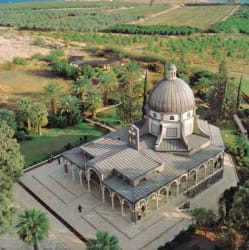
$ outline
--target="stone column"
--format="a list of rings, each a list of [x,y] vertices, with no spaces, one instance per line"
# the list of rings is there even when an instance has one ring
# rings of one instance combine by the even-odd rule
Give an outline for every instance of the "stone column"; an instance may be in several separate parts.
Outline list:
[[[80,183],[81,187],[83,185],[82,176],[82,172],[84,171],[80,170],[79,172],[80,178]]]
[[[75,174],[74,169],[75,171],[74,166],[71,162],[71,166],[72,176],[73,181],[75,181]]]
[[[115,206],[113,197],[114,197],[112,193],[110,194],[111,198],[111,201],[112,209],[115,209]]]
[[[124,216],[125,216],[124,211],[124,201],[122,199],[121,204],[121,215]]]
[[[102,202],[105,203],[105,196],[104,191],[105,189],[103,185],[102,187],[102,191],[101,189],[102,193]]]
[[[91,191],[90,182],[90,174],[88,170],[87,172],[87,179],[88,189],[89,193]]]

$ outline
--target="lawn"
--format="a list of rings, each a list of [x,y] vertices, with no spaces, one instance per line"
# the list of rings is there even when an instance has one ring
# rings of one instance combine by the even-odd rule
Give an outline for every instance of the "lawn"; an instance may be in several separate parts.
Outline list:
[[[23,97],[27,97],[39,101],[43,98],[42,95],[43,89],[48,83],[53,82],[58,84],[61,86],[62,92],[66,92],[69,88],[71,81],[67,81],[63,79],[57,78],[52,75],[50,71],[46,70],[33,71],[29,70],[14,70],[12,71],[8,71],[0,72],[0,89],[2,89],[7,97],[6,101],[9,102],[15,103]]]
[[[230,13],[235,6],[229,5],[222,5],[220,6],[185,6],[153,18],[148,19],[143,22],[139,22],[139,24],[156,25],[156,24],[167,25],[171,25],[182,26],[184,25],[196,27],[203,29],[207,29],[212,25],[220,21],[222,18]]]
[[[80,137],[87,136],[88,141],[95,139],[103,135],[104,133],[95,127],[92,126],[85,123],[82,123],[74,127],[71,127],[63,129],[54,129],[44,130],[43,136],[34,136],[30,141],[24,141],[20,143],[20,149],[25,158],[25,167],[26,167],[41,161],[47,158],[52,154],[54,155],[65,150],[65,146],[68,142],[74,145],[79,145],[80,141]]]
[[[112,127],[117,128],[121,128],[122,126],[120,122],[116,112],[116,108],[113,108],[113,109],[100,113],[98,113],[97,117],[100,122],[106,123],[106,124],[111,126]]]
[[[225,145],[230,146],[236,147],[237,144],[237,146],[240,145],[242,142],[242,137],[235,132],[237,131],[235,125],[234,126],[233,122],[228,123],[230,124],[226,124],[218,125],[221,131],[221,132]]]

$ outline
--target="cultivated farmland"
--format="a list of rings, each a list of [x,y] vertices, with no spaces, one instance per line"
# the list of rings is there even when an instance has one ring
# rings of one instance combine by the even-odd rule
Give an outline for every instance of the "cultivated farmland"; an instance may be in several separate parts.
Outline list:
[[[159,16],[158,16],[144,20],[139,21],[135,22],[138,24],[149,25],[161,24],[162,25],[171,25],[182,26],[184,25],[196,27],[203,29],[206,29],[220,20],[231,13],[231,12],[235,7],[231,5],[217,5],[215,6],[185,6],[168,12]]]

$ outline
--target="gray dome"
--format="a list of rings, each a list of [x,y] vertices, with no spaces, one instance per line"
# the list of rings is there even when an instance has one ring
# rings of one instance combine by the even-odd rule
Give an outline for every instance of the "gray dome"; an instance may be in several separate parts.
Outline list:
[[[148,104],[149,108],[157,112],[170,113],[174,114],[178,113],[182,113],[190,110],[195,107],[195,102],[193,93],[190,87],[182,80],[177,78],[170,80],[164,79],[159,82],[153,89],[150,94]]]
[[[170,64],[167,68],[167,70],[172,70],[176,71],[177,69],[175,65],[176,64]]]

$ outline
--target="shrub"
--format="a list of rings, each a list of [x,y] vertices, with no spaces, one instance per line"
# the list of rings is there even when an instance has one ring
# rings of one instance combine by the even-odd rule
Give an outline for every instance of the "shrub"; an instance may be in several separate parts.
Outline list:
[[[33,43],[33,45],[39,45],[37,46],[44,45],[44,40],[40,37],[39,37],[35,39]]]
[[[32,55],[31,59],[36,60],[44,60],[45,56],[40,53],[35,53],[37,54]]]
[[[13,63],[19,65],[26,65],[27,64],[27,60],[25,58],[19,57],[14,57],[13,59]]]

